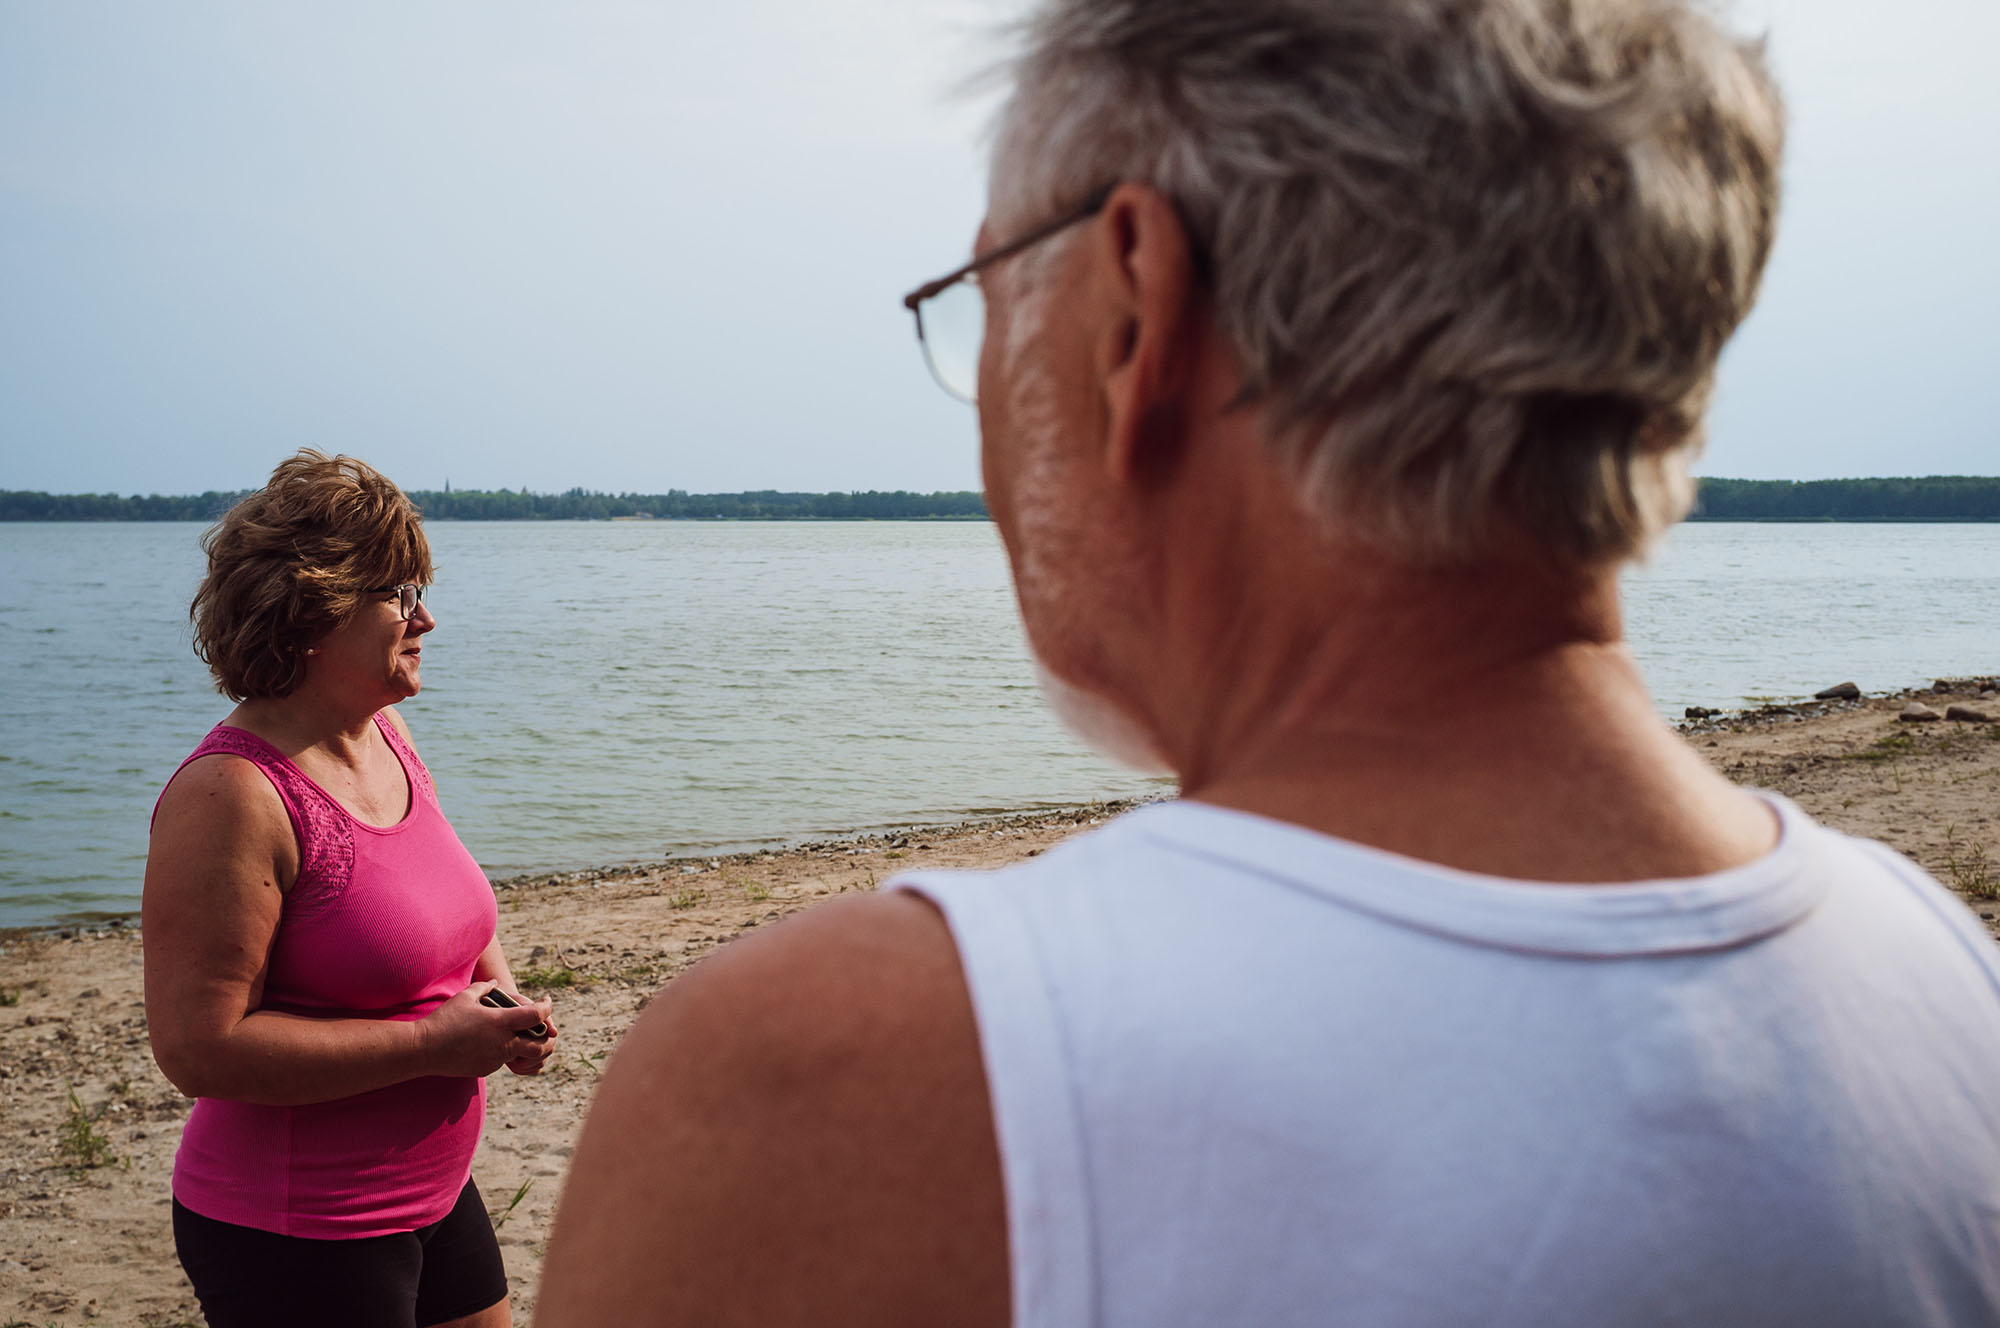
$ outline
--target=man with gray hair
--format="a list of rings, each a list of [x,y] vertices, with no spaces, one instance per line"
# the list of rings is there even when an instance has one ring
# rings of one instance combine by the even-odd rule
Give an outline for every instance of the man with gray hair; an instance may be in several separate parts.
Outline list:
[[[549,1328],[612,1324],[1299,1325],[1971,1324],[2000,1322],[2000,956],[1967,912],[1912,864],[1720,779],[1662,723],[1620,639],[1617,571],[1683,513],[1718,352],[1752,304],[1775,224],[1783,115],[1759,56],[1688,0],[1045,0],[1025,28],[973,263],[909,297],[934,374],[979,407],[987,499],[1010,556],[1027,634],[1061,709],[1105,749],[1176,772],[1183,793],[1002,873],[914,875],[739,941],[662,992],[612,1061],[578,1150],[549,1253],[538,1321]]]

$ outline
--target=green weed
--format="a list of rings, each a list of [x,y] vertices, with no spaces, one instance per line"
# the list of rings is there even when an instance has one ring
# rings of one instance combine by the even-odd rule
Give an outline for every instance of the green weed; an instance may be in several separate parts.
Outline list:
[[[677,910],[684,910],[694,907],[699,901],[699,896],[692,890],[685,890],[667,897],[667,904],[670,909]]]
[[[746,897],[753,902],[762,902],[770,899],[770,891],[768,887],[759,883],[751,883],[746,885],[745,890]]]
[[[522,988],[556,989],[574,987],[578,981],[578,976],[573,969],[565,967],[528,969],[517,975],[517,983]]]
[[[111,1142],[98,1125],[101,1114],[87,1111],[73,1087],[68,1089],[69,1112],[57,1132],[57,1152],[59,1161],[74,1170],[93,1169],[110,1165],[121,1160],[115,1156]]]
[[[18,1006],[21,996],[21,989],[16,987],[0,987],[0,1007],[9,1008]]]
[[[522,1201],[534,1182],[532,1177],[521,1184],[505,1207],[496,1214],[488,1214],[496,1232],[500,1229]]]

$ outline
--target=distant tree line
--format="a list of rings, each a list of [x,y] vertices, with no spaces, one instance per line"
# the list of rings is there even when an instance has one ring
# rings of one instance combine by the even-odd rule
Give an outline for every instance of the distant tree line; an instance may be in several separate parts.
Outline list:
[[[983,496],[975,492],[911,492],[787,493],[774,490],[695,495],[679,489],[662,494],[606,494],[575,488],[561,494],[479,490],[409,491],[409,495],[429,520],[600,520],[620,518],[759,520],[862,520],[985,519]],[[54,495],[41,492],[0,490],[0,521],[213,521],[249,491],[182,496]]]
[[[900,520],[983,519],[987,514],[981,494],[970,492],[904,492],[793,493],[770,490],[707,495],[671,490],[663,494],[607,494],[576,488],[560,494],[478,490],[411,491],[410,496],[431,520],[600,520],[622,518],[757,520]],[[2000,522],[2000,477],[1933,477],[1816,481],[1702,479],[1693,521]],[[212,491],[192,496],[69,494],[0,490],[0,521],[215,520],[246,493]]]
[[[213,521],[250,491],[218,492],[182,496],[94,494],[50,494],[43,492],[0,490],[0,521]]]
[[[1888,478],[1805,481],[1760,481],[1705,478],[1700,483],[1696,509],[1691,519],[1714,521],[1985,522],[2000,521],[2000,477],[1935,476],[1916,478]]]
[[[794,493],[771,490],[697,495],[678,489],[662,494],[606,494],[575,488],[561,494],[475,490],[411,491],[410,496],[430,519],[601,519],[624,518],[767,520],[821,519],[852,520],[980,519],[987,515],[982,496],[974,492],[907,492]]]

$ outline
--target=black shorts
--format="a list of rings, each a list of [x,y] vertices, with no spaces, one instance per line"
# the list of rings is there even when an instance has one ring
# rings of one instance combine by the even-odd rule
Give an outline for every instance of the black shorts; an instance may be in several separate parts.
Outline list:
[[[176,1250],[211,1328],[418,1328],[475,1314],[502,1301],[508,1288],[495,1233],[476,1186],[469,1179],[452,1211],[444,1219],[415,1231],[352,1239],[318,1239],[287,1236],[215,1220],[190,1211],[176,1199],[171,1206]]]

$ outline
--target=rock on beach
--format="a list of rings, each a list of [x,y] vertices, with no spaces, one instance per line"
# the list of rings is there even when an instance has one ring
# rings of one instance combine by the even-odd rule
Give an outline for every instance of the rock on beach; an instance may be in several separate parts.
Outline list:
[[[1846,681],[1819,691],[1814,696],[1814,700],[1858,700],[1862,694],[1858,686],[1854,681]]]
[[[1900,722],[1911,723],[1938,722],[1942,717],[1937,711],[1922,703],[1913,701],[1906,705],[1899,714]]]

